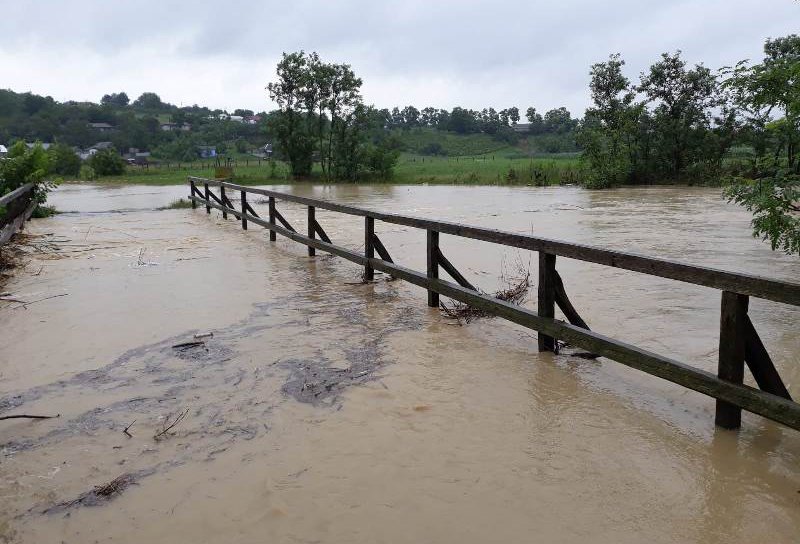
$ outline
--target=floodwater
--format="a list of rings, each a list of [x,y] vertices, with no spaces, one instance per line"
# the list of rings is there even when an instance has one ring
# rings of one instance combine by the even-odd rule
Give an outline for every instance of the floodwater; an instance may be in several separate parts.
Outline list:
[[[0,302],[0,414],[61,414],[52,420],[0,420],[0,542],[171,542],[477,543],[496,542],[701,543],[797,542],[800,534],[800,433],[745,412],[741,432],[717,430],[713,424],[714,400],[610,361],[537,353],[535,332],[493,318],[460,326],[426,305],[425,291],[399,281],[359,284],[360,269],[352,263],[322,255],[309,259],[302,245],[283,239],[271,244],[262,228],[241,231],[236,220],[198,210],[154,210],[187,193],[186,187],[103,187],[66,184],[50,197],[65,214],[29,223],[26,263],[1,290],[31,304]],[[589,192],[576,188],[541,188],[302,185],[277,189],[366,207],[534,234],[796,281],[800,278],[800,260],[773,252],[750,235],[747,212],[722,201],[716,189],[661,187]],[[557,264],[573,303],[594,330],[713,371],[718,347],[719,291],[560,258]],[[535,254],[442,235],[442,250],[467,278],[486,291],[496,290],[519,266],[537,271]],[[750,314],[792,394],[800,397],[800,310],[786,305],[753,299]],[[425,232],[379,223],[376,230],[396,262],[424,271]],[[357,250],[363,242],[363,219],[317,210],[317,218],[334,242]],[[300,230],[305,230],[305,209],[283,202],[278,209]],[[153,438],[185,413],[173,430]]]

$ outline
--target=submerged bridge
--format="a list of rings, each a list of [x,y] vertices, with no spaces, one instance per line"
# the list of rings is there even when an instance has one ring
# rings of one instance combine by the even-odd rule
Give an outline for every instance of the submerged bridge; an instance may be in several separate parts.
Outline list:
[[[715,424],[728,430],[741,427],[741,411],[746,410],[800,431],[800,404],[794,402],[748,314],[749,297],[755,297],[800,307],[800,284],[699,266],[539,237],[428,219],[374,211],[217,180],[188,177],[192,207],[205,206],[207,214],[214,208],[220,210],[224,219],[230,214],[240,220],[243,230],[251,223],[267,228],[272,242],[279,234],[307,246],[311,257],[318,249],[364,266],[364,280],[372,280],[377,270],[427,289],[429,306],[438,308],[440,294],[538,332],[539,351],[558,351],[558,339],[588,351],[595,357],[601,356],[704,394],[716,399]],[[558,256],[703,286],[721,291],[719,356],[717,375],[665,356],[648,351],[591,331],[569,299],[556,266]],[[534,311],[478,291],[445,256],[438,245],[441,233],[538,252],[538,305]],[[375,232],[375,220],[425,230],[427,234],[427,270],[423,273],[396,264]],[[314,216],[317,208],[364,218],[364,254],[334,244]],[[280,200],[307,206],[306,234],[300,234],[276,208]],[[248,194],[268,197],[268,218],[261,218],[247,201]],[[759,387],[755,388],[743,383],[746,365]],[[555,319],[555,305],[561,309],[570,323]],[[228,195],[239,193],[241,206],[235,208]],[[440,269],[444,270],[455,282],[439,278]]]

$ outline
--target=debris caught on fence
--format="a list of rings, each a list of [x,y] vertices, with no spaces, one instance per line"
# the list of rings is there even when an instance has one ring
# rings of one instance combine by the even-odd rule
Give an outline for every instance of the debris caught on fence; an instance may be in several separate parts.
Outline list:
[[[514,304],[521,304],[526,298],[531,285],[530,276],[530,265],[525,266],[519,259],[510,273],[505,267],[500,280],[507,286],[491,295],[500,300]],[[452,301],[451,303],[441,302],[440,308],[445,317],[457,320],[459,324],[464,323],[469,323],[475,319],[495,317],[494,314],[459,301]]]

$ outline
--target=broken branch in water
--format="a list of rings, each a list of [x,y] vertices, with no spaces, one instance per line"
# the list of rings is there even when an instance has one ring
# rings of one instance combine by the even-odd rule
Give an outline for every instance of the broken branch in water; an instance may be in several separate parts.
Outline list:
[[[132,436],[129,432],[129,430],[133,425],[136,421],[135,418],[123,431],[123,433],[127,435],[130,438],[132,438]]]
[[[61,294],[53,295],[31,301],[18,301],[19,305],[12,308],[16,309],[24,306],[27,310],[27,306],[43,301],[55,298],[66,296],[69,294],[67,293],[63,293]]]
[[[204,341],[191,341],[189,342],[181,343],[173,345],[172,348],[177,349],[185,349],[202,345],[204,345]]]
[[[158,432],[153,438],[158,441],[162,436],[168,435],[166,434],[175,427],[185,418],[189,411],[188,407],[185,411],[178,415],[172,423],[168,425],[169,417],[166,418],[164,423],[165,425],[160,432]]]
[[[81,505],[86,506],[96,506],[107,500],[111,499],[114,495],[119,494],[123,491],[130,485],[135,483],[133,475],[126,473],[103,485],[99,486],[95,486],[93,490],[84,493],[72,501],[63,502],[44,510],[44,513],[54,512]]]
[[[47,419],[56,418],[60,417],[60,413],[54,416],[38,415],[19,414],[17,415],[0,416],[0,420],[15,419],[19,418],[36,419]]]

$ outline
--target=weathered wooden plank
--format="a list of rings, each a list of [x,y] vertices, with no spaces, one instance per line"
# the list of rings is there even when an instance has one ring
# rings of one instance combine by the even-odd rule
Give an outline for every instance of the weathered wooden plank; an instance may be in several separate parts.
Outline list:
[[[6,243],[20,230],[24,229],[24,223],[29,219],[37,205],[36,201],[31,199],[28,204],[21,213],[3,225],[0,229],[0,246]]]
[[[439,252],[439,234],[437,231],[427,230],[427,278],[436,280],[439,276],[439,262],[438,258]],[[439,292],[428,289],[428,306],[438,308],[439,304]]]
[[[206,210],[207,214],[210,214],[211,207],[209,205],[211,200],[210,197],[209,183],[207,182],[205,183],[204,184],[204,195],[206,202]],[[243,190],[242,194],[244,195],[245,193]]]
[[[223,200],[211,191],[209,191],[208,196],[219,204],[223,206],[225,206]],[[220,188],[224,190],[224,187]]]
[[[274,196],[269,196],[268,203],[268,212],[269,222],[271,225],[275,225],[276,202]],[[276,241],[276,233],[274,230],[270,230],[269,237],[270,241]]]
[[[197,192],[199,197],[199,193],[196,187],[194,179],[191,176],[189,179],[190,189],[190,193],[189,198],[191,202],[192,209],[196,209],[197,205],[197,203],[193,198]]]
[[[27,183],[8,193],[4,195],[0,196],[0,206],[4,207],[13,201],[24,197],[34,189],[34,183]]]
[[[727,291],[723,291],[721,300],[718,378],[736,384],[743,384],[745,358],[746,322],[749,298],[745,295],[741,295]],[[718,398],[716,405],[715,423],[721,427],[729,429],[739,428],[741,424],[741,407]]]
[[[364,274],[364,281],[370,281],[374,280],[374,268],[369,263],[369,259],[374,259],[374,239],[375,235],[374,230],[374,218],[367,216],[365,219],[365,235],[364,240],[366,263],[365,261]]]
[[[388,262],[392,263],[394,262],[389,253],[378,236],[374,232],[372,241],[374,248],[382,259]]]
[[[249,203],[250,202],[246,202],[246,213],[248,213],[253,216],[258,217],[260,217],[258,213],[255,212],[255,211]]]
[[[316,232],[315,225],[316,221],[315,216],[315,206],[307,206],[307,236],[310,238],[315,238]],[[307,246],[308,255],[312,257],[315,256],[315,248],[311,245]]]
[[[749,316],[746,316],[745,323],[746,330],[745,349],[745,360],[760,389],[787,399],[793,400],[778,372]]]
[[[775,280],[758,276],[734,273],[712,268],[692,265],[664,259],[658,259],[627,252],[617,251],[527,235],[469,226],[461,224],[373,211],[252,187],[243,187],[249,192],[281,199],[357,216],[369,215],[376,220],[444,233],[534,251],[540,251],[565,257],[675,280],[738,293],[794,305],[800,305],[800,283]],[[198,182],[222,185],[238,190],[244,186],[199,178],[190,178]]]
[[[258,218],[247,217],[253,222],[300,243],[313,245],[317,249],[342,257],[362,266],[370,265],[374,268],[429,290],[491,313],[523,326],[566,341],[573,345],[671,382],[735,405],[783,424],[800,431],[800,405],[784,398],[748,386],[719,379],[711,373],[579,327],[549,318],[542,317],[527,309],[437,278],[430,278],[426,275],[380,259],[368,259],[363,255],[338,246],[304,236]]]
[[[553,280],[554,294],[556,303],[570,323],[579,327],[589,330],[590,328],[574,307],[567,294],[562,278],[558,272],[554,269]]]
[[[444,255],[440,247],[437,247],[437,260],[440,266],[460,285],[473,290],[477,290],[455,267]]]
[[[314,227],[317,234],[322,240],[328,243],[332,243],[331,240],[318,221],[314,220]]]
[[[240,216],[242,229],[246,231],[248,227],[247,210],[247,191],[242,190],[240,195],[242,212]]]
[[[225,186],[220,186],[220,196],[219,203],[225,208],[229,207],[228,206],[228,200],[226,197],[225,190]],[[222,215],[223,219],[227,219],[227,209],[223,209]]]
[[[555,295],[554,284],[556,257],[555,255],[543,252],[539,252],[538,277],[538,288],[537,315],[543,318],[553,319],[555,315]],[[556,339],[540,331],[538,335],[538,348],[540,352],[545,351],[557,352],[557,348]]]

